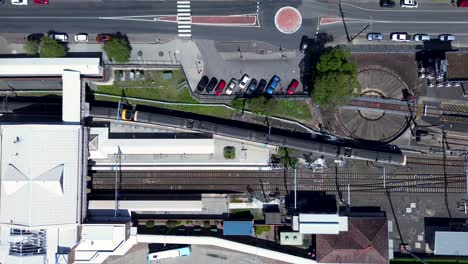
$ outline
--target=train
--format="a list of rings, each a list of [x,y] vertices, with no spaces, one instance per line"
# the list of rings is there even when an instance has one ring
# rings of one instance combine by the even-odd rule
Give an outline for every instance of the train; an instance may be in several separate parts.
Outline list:
[[[365,144],[365,143],[348,140],[340,139],[321,134],[302,133],[297,133],[280,129],[263,127],[259,130],[257,125],[249,125],[257,128],[244,128],[229,124],[224,119],[224,122],[217,122],[191,118],[183,117],[177,115],[138,111],[134,111],[127,109],[118,113],[118,108],[100,107],[94,107],[92,106],[90,110],[90,117],[110,119],[120,118],[124,120],[144,123],[161,125],[171,127],[218,135],[271,145],[282,146],[309,152],[322,154],[344,159],[354,159],[394,165],[406,165],[406,156],[397,146],[371,143]]]

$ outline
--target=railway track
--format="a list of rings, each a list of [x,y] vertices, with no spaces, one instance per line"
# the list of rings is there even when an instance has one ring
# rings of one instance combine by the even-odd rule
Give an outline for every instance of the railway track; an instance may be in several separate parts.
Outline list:
[[[284,192],[294,189],[294,176],[292,172],[285,173],[281,171],[265,172],[217,172],[213,171],[205,172],[176,172],[149,172],[134,171],[130,172],[123,172],[118,178],[118,186],[119,190],[148,191],[177,191],[199,191],[203,190],[210,191],[245,192],[249,190],[271,192],[279,191]],[[466,193],[465,180],[465,175],[459,172],[442,174],[438,173],[434,174],[428,173],[419,174],[411,173],[393,173],[387,174],[385,181],[379,173],[347,173],[343,172],[336,175],[332,173],[313,173],[309,171],[299,171],[297,179],[299,190],[337,192],[336,176],[338,176],[338,186],[341,191],[347,191],[348,187],[351,192],[366,193],[382,193],[386,190],[393,192],[436,193],[446,192],[451,193]],[[113,190],[115,185],[115,172],[99,172],[92,175],[91,190]]]
[[[406,164],[409,166],[416,164],[417,165],[441,166],[456,167],[463,167],[464,165],[464,160],[462,159],[447,159],[444,161],[443,159],[429,158],[412,157],[408,156]]]

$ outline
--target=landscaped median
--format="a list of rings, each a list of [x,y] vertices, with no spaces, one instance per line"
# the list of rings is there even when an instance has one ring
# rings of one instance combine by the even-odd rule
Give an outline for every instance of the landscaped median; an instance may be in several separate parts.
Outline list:
[[[298,121],[307,124],[311,122],[311,115],[305,100],[279,99],[268,99],[261,97],[246,99],[244,105],[244,99],[236,99],[230,105],[224,104],[203,104],[198,102],[191,96],[182,73],[178,70],[164,71],[151,70],[145,71],[135,71],[128,70],[124,71],[116,71],[116,78],[113,85],[107,85],[97,86],[93,92],[96,100],[113,101],[118,101],[122,98],[131,103],[137,105],[146,105],[175,110],[230,119],[241,116],[241,110],[250,111],[259,116],[274,116]]]

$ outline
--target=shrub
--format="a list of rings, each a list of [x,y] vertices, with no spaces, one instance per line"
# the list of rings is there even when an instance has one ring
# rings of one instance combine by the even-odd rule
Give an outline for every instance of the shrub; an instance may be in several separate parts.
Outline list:
[[[39,42],[37,41],[32,40],[28,40],[23,46],[23,47],[25,51],[28,55],[33,56],[37,55],[39,52]]]
[[[145,225],[147,228],[151,228],[154,227],[154,221],[152,220],[148,220],[145,224]]]
[[[235,147],[231,146],[228,146],[224,147],[224,158],[227,159],[234,159],[235,157]]]
[[[128,62],[130,58],[131,48],[131,46],[127,39],[115,37],[108,41],[104,43],[103,48],[108,58],[115,62],[122,63]]]
[[[55,40],[50,38],[46,36],[45,36],[41,38],[39,48],[40,57],[51,58],[58,57],[62,57],[66,56],[67,52],[64,45],[63,45]]]

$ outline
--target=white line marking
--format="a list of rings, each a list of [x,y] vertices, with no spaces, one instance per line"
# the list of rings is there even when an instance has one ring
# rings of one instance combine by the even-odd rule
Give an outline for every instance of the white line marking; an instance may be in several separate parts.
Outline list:
[[[177,8],[190,8],[190,5],[177,5]]]
[[[190,37],[193,35],[189,34],[178,34],[178,36],[183,37]]]
[[[178,32],[181,33],[189,33],[192,31],[189,29],[179,29]]]
[[[180,21],[191,21],[191,17],[178,17],[177,20]]]
[[[177,16],[180,17],[184,17],[191,16],[191,13],[178,13]]]
[[[179,25],[180,24],[191,24],[191,21],[177,21]]]
[[[357,6],[352,4],[346,3],[342,3],[342,5],[344,5],[356,8],[361,10],[375,12],[416,12],[420,13],[427,12],[440,12],[438,13],[444,12],[451,13],[456,12],[460,13],[461,12],[468,12],[465,10],[452,10],[454,9],[446,10],[431,10],[413,9],[398,9],[394,10],[376,9],[370,9]]]
[[[190,4],[190,1],[177,1],[177,4]]]
[[[188,9],[177,9],[178,14],[179,13],[185,12],[189,12],[192,10]]]
[[[191,28],[191,25],[180,25],[179,23],[178,27],[179,29],[186,28]]]

